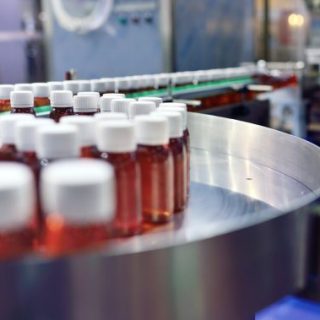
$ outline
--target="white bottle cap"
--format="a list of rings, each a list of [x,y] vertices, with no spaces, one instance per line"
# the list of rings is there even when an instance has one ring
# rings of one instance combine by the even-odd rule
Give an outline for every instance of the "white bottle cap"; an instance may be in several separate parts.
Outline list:
[[[33,218],[35,203],[34,204],[35,194],[34,179],[31,170],[27,167],[21,164],[16,163],[2,162],[0,165],[0,206],[1,210],[0,221],[0,228],[1,232],[9,232],[21,229],[30,225]]]
[[[106,92],[106,84],[105,80],[101,79],[93,79],[95,80],[91,80],[91,91],[101,92],[100,93]]]
[[[115,79],[111,78],[102,78],[101,81],[102,79],[105,83],[105,91],[108,92],[112,93],[116,91],[116,83]]]
[[[82,91],[84,92],[80,92],[76,95],[81,96],[89,96],[87,95],[91,96],[89,95],[96,97],[98,99],[100,99],[100,95],[99,92],[93,91]]]
[[[126,114],[128,117],[128,112],[130,103],[136,101],[135,99],[121,98],[120,99],[116,99],[112,100],[111,105],[111,111],[114,112],[120,112]]]
[[[140,96],[139,101],[150,101],[155,103],[157,108],[159,107],[159,106],[163,101],[163,99],[159,97],[151,97],[147,96],[145,97],[141,97]]]
[[[34,97],[32,92],[30,91],[12,91],[10,94],[10,99],[11,107],[14,108],[18,108],[16,107],[23,108],[32,108],[34,104]]]
[[[156,110],[160,112],[165,111],[170,111],[179,112],[181,114],[183,121],[183,129],[184,131],[187,127],[187,113],[183,108],[177,107],[161,107],[161,106]]]
[[[94,119],[97,121],[104,121],[121,120],[127,120],[127,116],[123,113],[115,112],[104,112],[102,113],[97,113],[94,115]]]
[[[74,97],[74,112],[94,112],[98,110],[98,106],[99,98],[98,98],[94,95],[78,95]]]
[[[131,88],[131,81],[129,77],[124,77],[120,78],[116,78],[116,91],[123,91],[127,90]]]
[[[15,144],[18,151],[26,152],[29,151],[35,151],[36,147],[36,135],[37,131],[41,126],[46,127],[50,125],[54,125],[54,121],[51,119],[32,119],[34,120],[22,121],[21,121],[16,125],[15,130]]]
[[[115,121],[101,121],[97,123],[97,146],[100,152],[104,152],[119,153],[132,152],[136,150],[136,146],[135,131],[134,124],[129,121],[122,120],[118,121],[114,120]]]
[[[72,125],[76,127],[80,139],[80,143],[81,147],[90,146],[96,145],[95,144],[95,121],[93,117],[81,115],[75,115],[73,116],[65,116],[60,119],[60,123]]]
[[[14,86],[12,85],[0,85],[0,99],[7,100],[11,99],[10,98],[10,93],[14,90]]]
[[[170,81],[170,77],[169,74],[160,74],[156,76],[156,88],[163,87],[164,87],[168,86]]]
[[[183,118],[182,114],[176,111],[175,111],[158,110],[151,115],[156,116],[164,116],[168,119],[169,127],[169,134],[170,138],[179,138],[183,136]]]
[[[146,115],[148,116],[138,116],[135,118],[136,130],[136,135],[137,143],[143,145],[148,145],[152,146],[168,144],[169,140],[169,126],[167,118],[165,117]]]
[[[91,84],[90,80],[79,80],[79,92],[90,92],[91,90]]]
[[[48,82],[50,92],[54,91],[58,91],[59,89],[59,91],[64,89],[64,85],[63,82],[51,81],[53,82]]]
[[[17,91],[33,91],[33,89],[32,84],[26,83],[19,83],[14,85],[14,90]]]
[[[161,103],[159,107],[174,107],[183,108],[186,112],[187,110],[187,105],[185,103],[175,102],[163,102],[165,103]]]
[[[156,105],[154,102],[150,101],[134,101],[129,104],[128,111],[129,118],[133,119],[134,118],[139,115],[146,115],[151,113],[155,111],[156,109]]]
[[[71,91],[67,90],[60,90],[56,91],[52,91],[50,95],[50,102],[52,107],[72,107],[73,105],[73,95]]]
[[[77,94],[79,91],[79,85],[80,85],[79,81],[75,80],[68,80],[63,82],[64,88],[64,90],[70,90],[73,94]]]
[[[49,85],[45,83],[35,83],[31,86],[33,86],[33,91],[34,97],[43,97],[48,98],[50,93],[49,92]]]
[[[78,134],[77,130],[74,126],[68,125],[57,124],[47,127],[42,127],[37,130],[36,141],[36,151],[38,158],[43,159],[51,159],[74,158],[80,156],[80,143]]]
[[[0,117],[0,142],[3,144],[14,144],[15,142],[15,126],[21,121],[26,121],[31,120],[36,118],[33,115],[29,114],[7,114],[9,115],[4,115]]]
[[[121,99],[125,98],[125,95],[121,94],[114,94],[110,93],[108,94],[104,94],[100,99],[100,108],[101,112],[111,112],[111,102],[115,99]]]
[[[51,164],[42,171],[41,178],[41,197],[45,214],[59,214],[67,224],[73,224],[82,226],[90,224],[98,224],[96,223],[106,224],[114,218],[115,210],[115,189],[114,172],[112,166],[100,160],[82,159],[80,160],[64,160]]]

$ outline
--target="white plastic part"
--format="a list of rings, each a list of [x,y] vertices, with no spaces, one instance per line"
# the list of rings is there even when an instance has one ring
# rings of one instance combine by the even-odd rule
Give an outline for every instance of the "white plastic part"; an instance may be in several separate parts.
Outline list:
[[[131,89],[131,81],[130,77],[123,77],[121,78],[116,78],[115,81],[115,88],[117,92],[125,91]]]
[[[36,148],[36,136],[37,130],[43,126],[44,127],[51,126],[49,125],[54,125],[54,121],[51,119],[32,119],[34,120],[24,121],[18,122],[15,128],[15,144],[18,151],[25,152],[34,152]]]
[[[112,121],[101,121],[97,123],[97,146],[100,152],[104,152],[119,153],[132,152],[136,150],[135,128],[133,123],[129,121],[123,120],[119,121],[116,120]]]
[[[34,97],[48,98],[50,93],[49,85],[46,83],[33,83],[33,91]]]
[[[0,85],[0,99],[3,100],[9,100],[10,98],[10,93],[14,90],[14,86],[12,85]]]
[[[74,16],[68,13],[65,8],[62,0],[51,0],[51,4],[53,8],[54,13],[59,24],[63,28],[70,32],[76,32],[82,34],[88,33],[98,29],[102,27],[107,21],[112,11],[113,5],[113,0],[97,0],[91,3],[95,5],[88,15],[84,17],[80,17]]]
[[[73,125],[77,129],[80,140],[80,146],[82,147],[91,146],[95,145],[95,121],[93,117],[87,116],[76,115],[72,116],[67,116],[63,117],[60,119],[60,123],[65,124]]]
[[[106,81],[102,79],[93,79],[95,80],[91,80],[91,91],[95,91],[101,93],[107,92],[106,91]]]
[[[58,214],[68,225],[76,225],[83,226],[93,224],[100,224],[105,225],[113,219],[115,212],[115,189],[114,172],[112,166],[100,160],[83,159],[79,160],[64,160],[56,162],[50,165],[43,170],[41,176],[41,197],[45,215]]]
[[[114,94],[110,93],[108,94],[104,94],[100,99],[100,108],[101,112],[111,112],[111,102],[116,99],[121,99],[125,98],[125,95],[123,94]]]
[[[144,115],[142,116],[138,116],[135,118],[136,130],[136,138],[138,144],[151,146],[162,145],[168,144],[169,140],[169,126],[167,118],[165,116],[161,117],[161,116]]]
[[[187,127],[187,121],[188,123],[187,115],[188,117],[187,105],[184,103],[172,102],[168,102],[170,103],[162,103],[159,105],[159,109],[162,108],[172,108],[176,111],[182,112],[183,116],[183,124],[185,130]],[[184,111],[181,111],[182,110]]]
[[[156,109],[156,105],[154,102],[150,101],[133,101],[135,102],[131,102],[128,107],[128,114],[130,119],[132,119],[139,115],[146,115],[151,113],[155,111]]]
[[[32,108],[34,105],[34,96],[32,92],[30,91],[12,91],[10,94],[10,103],[12,108],[18,108],[16,107],[23,108]]]
[[[97,113],[94,115],[94,119],[97,121],[104,121],[121,120],[127,120],[127,116],[123,113],[115,112],[104,112],[102,113]]]
[[[83,91],[85,92],[80,92],[76,95],[81,96],[89,96],[87,95],[91,96],[89,95],[96,97],[96,99],[100,99],[100,95],[99,92],[93,91]]]
[[[30,225],[32,221],[34,212],[35,202],[34,204],[35,194],[34,179],[31,170],[27,167],[21,164],[16,163],[2,162],[0,165],[0,206],[1,210],[0,221],[0,229],[2,233],[10,232],[20,230]]]
[[[158,110],[151,115],[153,116],[164,116],[168,119],[169,127],[169,134],[170,138],[179,138],[183,136],[183,118],[182,114],[176,111],[164,111],[166,110],[158,111]]]
[[[159,97],[145,96],[147,97],[141,97],[137,100],[142,101],[150,101],[155,103],[157,108],[158,108],[161,103],[163,103],[163,99]]]
[[[115,93],[116,91],[116,79],[112,78],[102,78],[103,82],[104,80],[105,91],[109,93]]]
[[[27,121],[35,119],[34,115],[28,114],[7,114],[9,115],[4,115],[0,117],[0,143],[5,144],[14,144],[15,142],[15,128],[17,124],[21,121]]]
[[[73,94],[77,94],[79,91],[79,89],[81,81],[75,80],[68,80],[63,82],[64,88],[64,90],[70,90]]]
[[[26,83],[19,83],[14,85],[14,90],[17,91],[33,91],[33,89],[32,84]]]
[[[52,91],[50,95],[50,100],[51,106],[56,108],[63,107],[72,107],[73,105],[73,93],[69,90],[58,90],[56,91]]]
[[[42,127],[37,130],[36,141],[36,152],[39,159],[54,159],[75,158],[80,156],[80,141],[77,130],[74,126],[58,124],[47,127]]]
[[[48,82],[50,92],[54,91],[58,91],[59,89],[59,91],[64,89],[64,85],[63,82],[53,81],[52,82]]]
[[[91,84],[90,80],[79,80],[79,92],[90,92],[91,90]]]
[[[96,112],[98,109],[98,105],[99,99],[100,98],[95,95],[90,95],[78,95],[74,97],[74,112]]]
[[[160,105],[160,107],[156,110],[160,112],[165,111],[172,111],[179,112],[181,115],[183,119],[183,129],[184,131],[187,127],[188,118],[187,120],[187,114],[186,110],[181,107],[176,107],[164,106]]]
[[[128,116],[129,116],[128,112],[130,103],[137,101],[134,99],[122,98],[120,99],[116,99],[112,100],[111,105],[111,111],[114,112],[120,112],[125,114]]]

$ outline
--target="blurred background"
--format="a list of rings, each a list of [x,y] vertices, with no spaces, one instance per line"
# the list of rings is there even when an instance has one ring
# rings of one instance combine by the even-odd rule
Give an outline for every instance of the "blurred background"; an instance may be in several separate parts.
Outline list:
[[[79,78],[89,78],[121,76],[127,75],[204,69],[237,66],[243,62],[252,62],[262,59],[273,61],[305,61],[309,49],[317,47],[320,42],[320,0],[240,0],[231,2],[223,0],[200,0],[194,1],[176,0],[11,0],[1,2],[0,21],[0,83],[10,83],[58,80],[62,79],[66,70],[72,68],[77,70]]]

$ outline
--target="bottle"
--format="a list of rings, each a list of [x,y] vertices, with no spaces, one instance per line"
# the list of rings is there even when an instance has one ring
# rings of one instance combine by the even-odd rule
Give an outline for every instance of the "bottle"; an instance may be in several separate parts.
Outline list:
[[[50,119],[32,119],[34,120],[22,121],[18,122],[15,128],[15,144],[18,154],[17,156],[20,162],[21,162],[30,168],[33,174],[35,183],[36,191],[36,224],[39,229],[42,224],[41,215],[41,211],[39,195],[39,172],[40,174],[39,162],[36,153],[36,134],[38,129],[43,126],[46,127],[54,124],[54,121]]]
[[[91,91],[94,91],[99,93],[99,95],[104,95],[102,94],[106,93],[107,89],[105,80],[101,79],[94,79],[96,80],[91,80]]]
[[[11,111],[10,98],[10,93],[14,90],[14,86],[12,85],[0,85],[0,112],[4,112]]]
[[[104,121],[121,120],[127,120],[127,116],[123,113],[117,112],[104,112],[102,113],[98,113],[94,115],[94,118],[96,122]]]
[[[102,78],[103,82],[104,80],[105,86],[105,93],[103,94],[115,93],[116,91],[116,80],[111,78]]]
[[[14,91],[31,91],[32,93],[33,89],[32,84],[26,83],[17,83],[19,84],[15,84],[14,87]]]
[[[124,113],[128,118],[129,114],[129,106],[131,102],[135,102],[136,100],[134,99],[122,98],[120,99],[116,99],[112,100],[111,105],[111,112],[117,112]]]
[[[30,120],[35,119],[34,116],[27,114],[7,114],[9,115],[4,115],[0,117],[0,140],[2,144],[0,148],[0,161],[20,161],[17,157],[17,152],[15,144],[15,127],[19,121],[26,121]]]
[[[164,117],[149,116],[138,116],[135,118],[136,130],[136,137],[138,144],[138,149],[137,154],[141,172],[142,198],[142,203],[143,217],[146,222],[153,223],[164,223],[168,222],[172,219],[174,208],[174,176],[173,159],[168,145],[169,141],[169,133],[168,120]]]
[[[63,82],[64,90],[66,90],[71,91],[73,95],[75,95],[79,92],[79,88],[81,83],[81,80],[80,82],[76,80],[67,80]]]
[[[131,81],[129,77],[122,77],[120,78],[116,78],[115,80],[116,82],[115,86],[115,90],[118,94],[119,92],[125,94],[132,92],[131,91]]]
[[[111,166],[98,160],[86,159],[79,160],[67,160],[59,161],[47,167],[41,174],[41,195],[45,217],[45,223],[43,241],[45,253],[51,256],[64,255],[87,249],[94,248],[105,243],[109,236],[108,231],[108,226],[114,216],[115,201],[114,198],[114,174]]]
[[[190,145],[190,136],[189,131],[187,125],[188,120],[187,119],[187,109],[186,104],[182,103],[161,103],[159,107],[159,109],[166,109],[168,110],[180,112],[183,117],[183,129],[184,127],[183,136],[184,144],[185,144],[187,152],[187,168],[188,188],[188,195],[190,191],[190,158],[191,154]]]
[[[34,105],[35,107],[50,106],[49,93],[50,95],[48,84],[44,83],[34,83],[33,85]]]
[[[101,159],[105,160],[113,166],[115,172],[116,184],[116,197],[117,201],[115,218],[113,224],[115,235],[120,236],[128,236],[136,234],[141,231],[141,192],[140,173],[137,160],[135,134],[134,126],[131,122],[124,120],[119,121],[102,121],[97,124],[97,144]]]
[[[63,82],[55,81],[51,81],[53,82],[48,82],[50,94],[51,94],[52,91],[59,91],[64,90],[64,86]]]
[[[72,125],[76,127],[80,140],[80,145],[81,149],[80,156],[83,158],[97,158],[98,154],[95,141],[95,125],[96,123],[93,117],[89,116],[78,116],[68,116],[61,118],[61,124],[67,124]]]
[[[93,115],[98,112],[98,103],[99,101],[95,95],[78,95],[74,97],[74,105],[73,109],[75,115],[89,115],[87,116]]]
[[[111,112],[111,103],[114,99],[125,98],[125,95],[121,94],[112,94],[108,93],[110,94],[104,94],[100,99],[100,110],[102,113],[105,112]]]
[[[130,103],[128,107],[128,114],[130,119],[134,119],[136,116],[141,115],[147,115],[155,111],[156,109],[156,105],[154,102],[148,101],[134,101]]]
[[[170,138],[169,143],[169,148],[173,157],[174,169],[174,209],[175,213],[182,212],[185,208],[187,200],[187,189],[188,185],[187,176],[187,154],[186,147],[183,140],[183,120],[182,116],[179,112],[171,111],[159,111],[154,113],[151,115],[160,116],[164,116],[168,119],[169,125],[169,134]]]
[[[52,109],[50,113],[50,118],[57,122],[59,122],[61,118],[61,117],[71,115],[73,115],[73,95],[71,91],[67,90],[62,90],[58,91],[52,91],[50,95],[50,98]]]
[[[82,92],[90,92],[91,90],[91,84],[90,80],[79,80],[79,93]]]
[[[78,96],[94,96],[96,98],[98,107],[97,112],[100,112],[100,96],[99,92],[95,92],[92,91],[88,92],[80,92],[79,91]]]
[[[34,216],[34,184],[31,171],[25,166],[21,164],[15,163],[2,162],[0,165],[0,206],[1,210],[0,223],[0,259],[7,259],[16,258],[32,251],[35,233]]]
[[[157,108],[159,107],[159,106],[163,101],[163,99],[159,97],[151,97],[147,96],[145,97],[141,97],[137,100],[142,101],[150,101],[155,103]]]
[[[34,100],[33,93],[30,91],[13,91],[10,93],[11,113],[13,114],[17,114],[21,113],[35,115],[35,112],[33,107],[34,105]]]

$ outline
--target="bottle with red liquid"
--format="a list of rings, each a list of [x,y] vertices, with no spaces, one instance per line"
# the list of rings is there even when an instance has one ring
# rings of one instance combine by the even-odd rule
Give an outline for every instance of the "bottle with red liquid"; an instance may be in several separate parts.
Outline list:
[[[65,116],[73,115],[74,114],[73,109],[73,96],[71,91],[65,90],[61,90],[57,91],[52,91],[50,95],[51,106],[52,108],[50,115],[50,118],[54,120],[55,122],[59,122],[62,117]]]
[[[36,118],[32,115],[26,114],[7,114],[9,115],[4,115],[0,117],[0,140],[2,144],[0,148],[0,161],[19,161],[17,156],[17,152],[15,144],[15,126],[21,121],[26,121],[31,120]]]
[[[180,212],[184,210],[187,202],[187,189],[188,185],[187,168],[187,154],[186,147],[183,140],[183,120],[182,116],[179,112],[171,111],[167,111],[159,109],[160,111],[154,113],[151,115],[158,116],[164,116],[168,119],[169,125],[169,134],[170,138],[169,143],[169,147],[173,157],[174,169],[174,209],[175,213]]]
[[[188,186],[187,191],[188,189],[188,194],[189,196],[190,188],[190,164],[191,160],[190,159],[191,155],[190,144],[190,136],[187,124],[188,120],[187,117],[188,113],[187,112],[187,108],[186,104],[182,103],[161,103],[158,110],[160,111],[160,110],[164,109],[178,112],[182,115],[183,119],[183,137],[184,143],[186,147],[187,153],[187,174]]]
[[[131,102],[135,102],[137,100],[133,99],[124,98],[121,98],[117,99],[113,99],[111,103],[111,112],[117,112],[124,113],[128,118],[129,114],[129,106]]]
[[[34,214],[35,206],[34,199],[35,201],[34,182],[32,172],[26,166],[16,163],[1,162],[0,167],[0,206],[1,210],[0,221],[0,259],[7,259],[16,258],[32,251],[35,234]]]
[[[99,98],[98,99],[95,95],[89,94],[86,95],[78,95],[74,97],[74,106],[73,110],[75,115],[84,115],[91,116],[98,112],[98,108]]]
[[[156,104],[156,108],[158,108],[163,101],[163,99],[159,97],[145,96],[147,97],[141,97],[137,100],[142,101],[147,101],[154,102]]]
[[[136,130],[136,137],[138,145],[138,149],[137,154],[141,172],[142,200],[142,208],[144,220],[149,223],[165,223],[172,220],[174,209],[174,175],[173,158],[169,148],[169,131],[168,120],[164,117],[156,116],[138,116],[135,118]]]
[[[115,218],[113,223],[113,227],[116,236],[128,236],[136,234],[141,231],[141,196],[140,173],[137,160],[135,134],[134,125],[130,122],[125,120],[115,121],[102,121],[97,124],[97,144],[100,154],[100,158],[106,161],[113,166],[115,172],[116,184],[116,195],[117,201]]]
[[[34,107],[34,97],[32,92],[30,91],[13,91],[10,93],[11,113],[13,114],[17,114],[21,113],[35,115]]]
[[[104,94],[100,99],[100,110],[102,113],[111,112],[111,102],[116,99],[126,98],[124,94],[115,94],[107,93],[109,94]]]
[[[141,115],[147,115],[155,111],[156,111],[156,105],[154,102],[150,101],[134,101],[130,103],[128,107],[128,115],[130,119],[134,119],[136,116]]]
[[[49,97],[50,94],[49,85],[45,83],[34,83],[33,85],[34,105],[35,107],[39,107],[50,106],[50,102]]]
[[[11,111],[10,97],[10,93],[14,90],[14,86],[12,85],[0,85],[0,112],[6,112]]]
[[[42,201],[45,217],[45,223],[43,240],[45,252],[51,256],[64,255],[101,246],[109,238],[108,228],[114,216],[115,205],[114,188],[114,174],[111,166],[99,160],[85,159],[79,160],[63,160],[50,165],[41,173],[41,189]]]
[[[79,116],[76,115],[72,116],[68,116],[61,118],[61,123],[66,124],[73,125],[77,129],[80,140],[81,152],[81,158],[97,158],[98,152],[96,145],[95,138],[95,128],[96,122],[94,118],[90,116]]]

